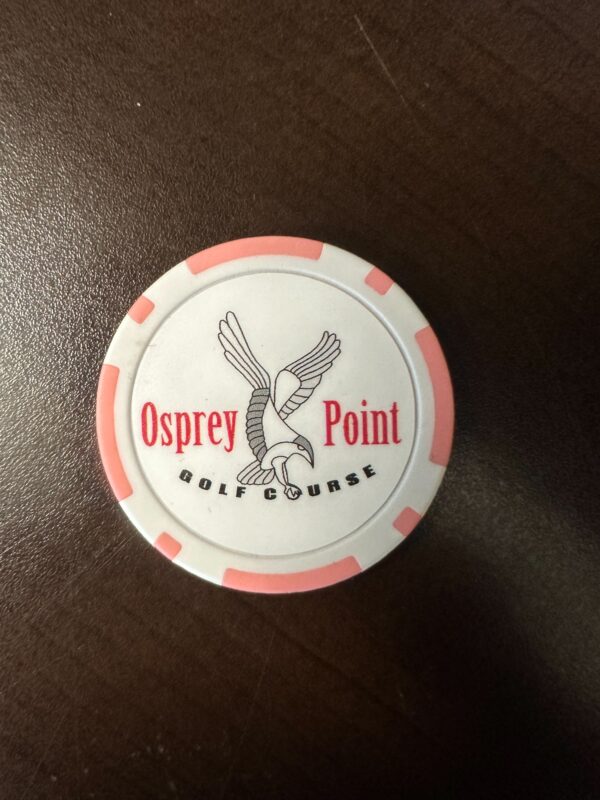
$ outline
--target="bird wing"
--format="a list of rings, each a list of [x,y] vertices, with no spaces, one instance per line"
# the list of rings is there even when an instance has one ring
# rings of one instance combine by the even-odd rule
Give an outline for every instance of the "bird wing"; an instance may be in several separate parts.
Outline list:
[[[255,357],[250,348],[236,316],[233,312],[228,312],[224,320],[220,321],[218,338],[224,350],[225,357],[252,386],[253,390],[246,415],[246,432],[249,445],[259,463],[267,452],[263,424],[263,418],[266,406],[270,399],[270,379],[268,374]]]
[[[325,331],[317,345],[310,351],[300,358],[286,366],[278,375],[275,384],[275,406],[282,420],[286,419],[291,414],[309,398],[321,381],[322,375],[331,368],[333,361],[340,355],[340,341],[335,334]]]
[[[223,348],[226,359],[243,375],[253,388],[270,389],[270,379],[268,374],[255,357],[250,348],[235,314],[231,311],[226,314],[225,319],[220,321],[218,338]]]
[[[264,423],[265,406],[270,402],[270,394],[268,388],[255,388],[252,394],[246,415],[246,432],[248,443],[258,462],[261,462],[267,451],[267,445],[265,440]]]

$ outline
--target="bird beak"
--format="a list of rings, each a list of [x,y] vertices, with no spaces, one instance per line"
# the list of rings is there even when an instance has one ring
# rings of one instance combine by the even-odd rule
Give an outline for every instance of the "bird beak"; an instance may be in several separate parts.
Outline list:
[[[314,454],[306,449],[297,452],[298,456],[299,455],[307,461],[312,466],[310,467],[314,467]]]
[[[299,436],[293,441],[298,447],[297,453],[307,460],[312,467],[314,467],[314,452],[310,443],[305,437]]]

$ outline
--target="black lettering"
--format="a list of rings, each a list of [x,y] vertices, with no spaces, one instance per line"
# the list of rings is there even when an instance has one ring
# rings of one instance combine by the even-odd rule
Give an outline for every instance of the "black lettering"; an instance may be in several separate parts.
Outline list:
[[[236,491],[236,497],[239,498],[244,494],[246,490],[246,486],[237,486]]]
[[[219,494],[222,495],[227,496],[226,488],[226,484],[222,483],[221,482],[219,490]]]
[[[212,485],[212,481],[211,480],[206,478],[202,478],[199,482],[199,487],[205,490],[209,490],[210,489]]]
[[[349,486],[351,486],[355,485],[359,483],[359,479],[356,473],[351,473],[347,475],[346,474],[345,479]]]
[[[367,465],[363,467],[363,471],[367,478],[369,478],[375,475],[376,475],[376,473],[372,467],[371,465]]]
[[[318,496],[320,493],[320,485],[318,484],[308,485],[307,488],[308,494],[311,496]]]
[[[340,486],[339,482],[336,480],[332,480],[327,482],[328,489],[330,493],[335,491],[339,491],[341,487]]]
[[[275,499],[276,495],[276,490],[273,488],[268,488],[264,490],[264,495],[265,499],[270,500],[271,500]]]
[[[193,475],[191,471],[185,469],[181,471],[179,475],[179,479],[189,484]]]

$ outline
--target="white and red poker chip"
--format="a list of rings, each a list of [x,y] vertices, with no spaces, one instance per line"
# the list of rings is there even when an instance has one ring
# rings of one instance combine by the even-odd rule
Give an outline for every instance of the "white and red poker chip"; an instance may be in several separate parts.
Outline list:
[[[131,307],[112,340],[101,371],[97,403],[97,429],[101,458],[114,495],[139,532],[167,558],[205,579],[237,590],[272,593],[305,591],[329,585],[358,574],[384,557],[411,533],[428,508],[442,480],[450,454],[454,419],[452,388],[444,356],[433,330],[408,296],[381,270],[337,247],[301,238],[275,236],[243,239],[211,247],[181,262],[155,282]]]

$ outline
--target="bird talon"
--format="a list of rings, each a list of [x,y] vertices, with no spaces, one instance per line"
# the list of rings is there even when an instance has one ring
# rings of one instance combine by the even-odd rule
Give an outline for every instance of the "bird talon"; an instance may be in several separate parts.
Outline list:
[[[301,489],[299,487],[290,484],[284,488],[284,493],[287,498],[293,500],[297,499],[302,493]]]

